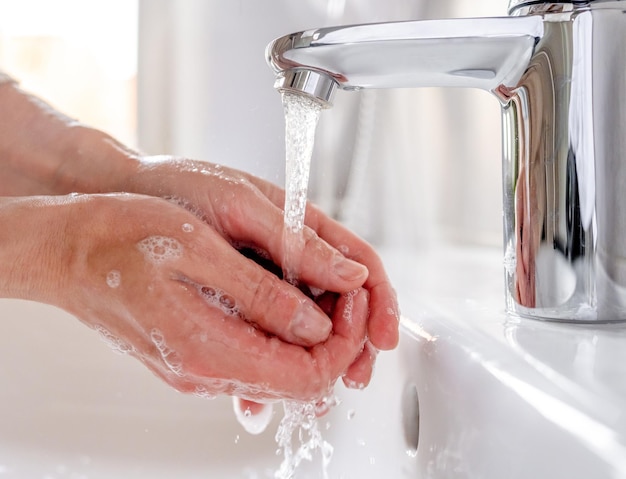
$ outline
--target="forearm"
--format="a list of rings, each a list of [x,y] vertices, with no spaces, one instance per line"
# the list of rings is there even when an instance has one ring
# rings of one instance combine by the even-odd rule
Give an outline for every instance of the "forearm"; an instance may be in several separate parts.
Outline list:
[[[125,148],[103,132],[87,127],[55,110],[39,99],[25,92],[16,83],[0,79],[0,173],[0,196],[54,195],[75,192],[98,192],[119,190],[124,177],[135,167],[135,153]]]

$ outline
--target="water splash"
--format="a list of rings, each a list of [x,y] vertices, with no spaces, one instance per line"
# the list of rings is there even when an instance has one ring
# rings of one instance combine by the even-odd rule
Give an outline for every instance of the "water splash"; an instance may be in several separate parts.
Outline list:
[[[237,317],[242,317],[242,314],[234,298],[222,290],[218,288],[207,286],[196,285],[198,291],[201,296],[208,304],[221,310],[227,315]]]
[[[296,401],[283,401],[285,414],[279,426],[276,436],[276,440],[279,448],[278,453],[282,453],[284,457],[280,467],[275,474],[275,479],[292,479],[303,461],[313,462],[316,451],[321,454],[323,479],[328,479],[328,466],[333,454],[333,448],[331,444],[323,440],[316,415],[316,406],[315,402],[308,403]]]

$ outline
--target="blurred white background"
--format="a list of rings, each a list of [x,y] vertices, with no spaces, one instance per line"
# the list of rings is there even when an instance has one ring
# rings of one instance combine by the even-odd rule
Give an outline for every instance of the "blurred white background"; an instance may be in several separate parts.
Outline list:
[[[56,107],[86,123],[94,125],[111,133],[124,142],[134,145],[136,141],[136,93],[138,4],[136,0],[61,0],[52,2],[45,0],[0,0],[0,68],[18,80],[24,88],[41,96]]]
[[[218,162],[249,171],[282,185],[283,179],[283,116],[279,96],[272,87],[273,75],[265,63],[264,48],[273,38],[302,29],[339,24],[428,18],[505,15],[507,0],[391,0],[384,2],[373,0],[125,0],[20,0],[0,0],[0,67],[18,79],[25,88],[35,92],[70,115],[110,132],[121,140],[148,153],[170,153]],[[441,241],[496,245],[501,242],[500,121],[498,101],[481,91],[427,89],[337,93],[335,107],[323,114],[318,133],[311,182],[310,198],[378,246],[424,246]]]

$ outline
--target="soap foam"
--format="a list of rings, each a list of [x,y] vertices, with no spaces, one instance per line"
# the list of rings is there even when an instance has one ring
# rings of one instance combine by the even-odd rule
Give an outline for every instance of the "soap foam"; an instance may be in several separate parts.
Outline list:
[[[347,388],[357,390],[361,390],[365,389],[365,383],[360,383],[350,379],[344,375],[343,379]]]
[[[345,293],[343,296],[345,300],[345,304],[344,309],[342,315],[343,319],[348,323],[352,323],[353,319],[354,298],[357,294],[356,290]]]
[[[156,329],[152,329],[150,335],[151,340],[156,347],[167,367],[175,374],[180,377],[184,375],[183,373],[182,360],[177,352],[168,347],[162,333]]]
[[[100,325],[96,325],[95,330],[99,333],[102,340],[115,352],[121,354],[127,354],[135,350],[134,348],[119,338],[114,335],[104,327]]]
[[[107,284],[110,288],[114,289],[118,288],[121,284],[121,274],[120,272],[116,270],[112,270],[107,274],[106,281]]]
[[[175,239],[162,236],[151,236],[141,241],[137,244],[137,248],[143,253],[146,260],[154,264],[159,265],[172,260],[182,257],[183,251],[182,245]]]
[[[204,399],[214,400],[217,396],[218,395],[208,390],[205,386],[201,385],[197,385],[199,386],[196,386],[193,395]]]

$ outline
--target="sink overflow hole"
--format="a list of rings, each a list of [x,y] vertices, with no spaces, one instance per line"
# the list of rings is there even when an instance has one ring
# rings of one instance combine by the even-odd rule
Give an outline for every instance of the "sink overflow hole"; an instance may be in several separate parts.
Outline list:
[[[402,397],[402,417],[404,432],[404,436],[407,449],[407,454],[412,457],[417,456],[417,451],[419,439],[419,402],[417,388],[414,384],[410,383],[405,385]]]

